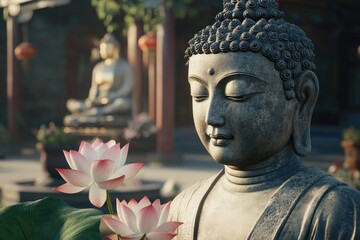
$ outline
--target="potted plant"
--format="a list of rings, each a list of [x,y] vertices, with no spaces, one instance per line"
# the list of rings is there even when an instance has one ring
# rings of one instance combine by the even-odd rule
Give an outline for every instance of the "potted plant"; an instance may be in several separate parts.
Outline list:
[[[39,129],[35,131],[35,135],[37,140],[36,148],[39,153],[40,157],[40,162],[45,173],[45,178],[40,178],[37,183],[41,185],[51,185],[58,184],[58,180],[62,178],[54,168],[64,168],[68,167],[68,165],[64,158],[63,149],[70,149],[79,144],[78,143],[77,139],[73,136],[65,133],[52,122],[50,122],[47,127],[45,124],[41,125]]]
[[[358,170],[352,171],[346,164],[346,163],[338,161],[335,161],[330,165],[328,169],[328,173],[340,181],[356,189],[360,190],[360,173]]]
[[[150,117],[147,113],[143,112],[135,116],[133,120],[129,122],[127,128],[125,128],[122,137],[128,142],[132,142],[132,150],[145,151],[154,150],[156,141],[155,138],[157,130],[156,126]]]
[[[341,146],[343,147],[345,154],[344,161],[345,159],[344,164],[353,172],[360,169],[360,128],[350,127],[343,130],[343,139],[341,142]]]

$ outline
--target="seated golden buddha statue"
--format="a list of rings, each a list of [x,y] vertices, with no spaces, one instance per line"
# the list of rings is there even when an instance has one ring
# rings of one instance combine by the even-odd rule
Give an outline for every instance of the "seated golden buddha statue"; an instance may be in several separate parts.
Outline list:
[[[224,169],[214,177],[195,184],[178,195],[172,203],[170,214],[171,220],[185,223],[178,228],[177,239],[188,240],[240,240],[244,239],[265,240],[272,239],[285,240],[302,239],[331,240],[360,239],[360,193],[333,178],[318,168],[304,166],[300,159],[311,151],[310,130],[311,117],[319,91],[318,79],[315,72],[313,45],[300,28],[283,20],[283,14],[274,0],[224,0],[224,10],[217,15],[215,23],[198,32],[189,42],[189,46],[185,52],[189,68],[188,79],[191,91],[195,128],[203,145],[215,161],[224,165]]]
[[[100,41],[100,55],[103,60],[95,65],[92,74],[92,82],[88,97],[84,100],[74,99],[69,99],[66,104],[67,109],[71,114],[65,117],[64,121],[64,125],[73,127],[88,126],[126,126],[131,117],[132,109],[132,95],[134,80],[133,70],[127,62],[119,57],[120,52],[119,43],[112,34],[107,33]]]

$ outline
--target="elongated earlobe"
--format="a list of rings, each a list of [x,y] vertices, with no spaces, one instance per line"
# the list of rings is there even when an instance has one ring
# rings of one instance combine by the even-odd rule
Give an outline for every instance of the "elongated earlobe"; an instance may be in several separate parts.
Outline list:
[[[311,150],[310,128],[312,115],[317,99],[319,90],[318,79],[314,72],[310,71],[305,71],[299,78],[296,82],[295,87],[295,91],[297,102],[293,118],[293,127],[292,138],[293,142],[294,150],[299,156],[304,156],[310,152]]]

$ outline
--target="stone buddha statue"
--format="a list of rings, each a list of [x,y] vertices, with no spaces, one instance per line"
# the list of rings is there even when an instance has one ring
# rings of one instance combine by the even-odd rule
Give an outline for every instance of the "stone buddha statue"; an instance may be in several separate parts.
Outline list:
[[[216,16],[215,23],[198,32],[190,41],[186,53],[189,68],[188,79],[191,91],[195,128],[203,145],[215,161],[224,165],[224,169],[217,175],[196,184],[179,194],[173,201],[170,213],[171,220],[183,222],[178,231],[177,239],[188,240],[196,239],[203,240],[234,240],[251,239],[258,240],[277,239],[281,240],[304,239],[360,239],[360,194],[317,168],[304,166],[300,159],[311,151],[310,131],[310,122],[319,91],[318,80],[315,72],[313,45],[300,28],[283,20],[283,14],[274,0],[224,0],[224,10]]]
[[[92,73],[92,82],[88,97],[84,100],[74,99],[69,99],[66,104],[67,109],[71,114],[65,117],[64,121],[64,125],[73,127],[90,126],[126,126],[131,117],[132,101],[132,93],[134,81],[133,69],[124,59],[119,58],[120,52],[119,43],[112,34],[107,33],[100,41],[100,55],[103,61],[96,64]]]

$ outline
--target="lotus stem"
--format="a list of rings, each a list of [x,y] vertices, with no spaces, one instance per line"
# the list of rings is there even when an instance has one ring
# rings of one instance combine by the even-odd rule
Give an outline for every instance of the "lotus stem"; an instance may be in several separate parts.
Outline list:
[[[106,196],[106,201],[109,213],[112,215],[114,215],[114,213],[110,197],[109,191],[107,190],[106,189],[107,198]]]
[[[114,215],[114,213],[112,203],[110,197],[109,191],[107,190],[106,189],[107,198],[106,196],[106,201],[109,213],[112,215]],[[121,236],[117,234],[116,235],[117,240],[121,240]]]

